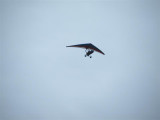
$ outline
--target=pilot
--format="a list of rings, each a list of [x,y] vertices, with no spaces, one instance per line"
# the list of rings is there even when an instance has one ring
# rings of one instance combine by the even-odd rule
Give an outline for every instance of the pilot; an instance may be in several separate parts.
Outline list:
[[[87,55],[88,56],[94,52],[94,50],[90,50],[86,53]]]

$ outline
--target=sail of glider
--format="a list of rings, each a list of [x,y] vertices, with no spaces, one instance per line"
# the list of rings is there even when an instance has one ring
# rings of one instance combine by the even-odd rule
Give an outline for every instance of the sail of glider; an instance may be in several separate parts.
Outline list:
[[[87,50],[88,49],[98,52],[104,55],[105,55],[102,51],[92,44],[91,43],[88,43],[84,44],[80,44],[67,46],[65,47],[74,47],[83,48]]]

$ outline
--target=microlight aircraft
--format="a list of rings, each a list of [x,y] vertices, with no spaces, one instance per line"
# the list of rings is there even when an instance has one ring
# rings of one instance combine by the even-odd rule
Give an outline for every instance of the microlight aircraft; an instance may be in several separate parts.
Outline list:
[[[91,54],[95,51],[104,55],[105,55],[102,51],[92,44],[91,43],[87,43],[85,44],[81,44],[66,46],[67,47],[74,47],[87,49],[84,51],[86,52],[85,57],[87,57],[87,56],[91,58],[92,58]]]

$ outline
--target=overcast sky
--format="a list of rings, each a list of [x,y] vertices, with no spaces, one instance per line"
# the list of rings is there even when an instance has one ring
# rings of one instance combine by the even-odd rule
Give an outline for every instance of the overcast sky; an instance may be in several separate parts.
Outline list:
[[[71,1],[50,1],[39,0],[30,1],[9,0],[3,1],[0,1],[0,13],[1,21],[0,26],[1,38],[1,61],[0,68],[1,72],[0,89],[0,119],[5,120],[148,120],[156,120],[160,119],[160,72],[159,65],[160,57],[159,53],[160,49],[159,38],[160,33],[159,29],[160,19],[160,2],[155,0],[145,1],[125,0],[87,1],[83,0]],[[84,43],[92,43],[104,52],[106,56],[95,52],[92,59],[84,57],[85,53],[85,49],[73,48],[66,48],[67,45],[81,44]]]

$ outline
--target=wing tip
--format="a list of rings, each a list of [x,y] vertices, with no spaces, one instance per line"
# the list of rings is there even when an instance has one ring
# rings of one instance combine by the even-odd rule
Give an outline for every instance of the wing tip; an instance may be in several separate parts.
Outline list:
[[[74,47],[72,46],[65,46],[68,47]]]
[[[105,55],[105,53],[101,52],[101,54]]]

